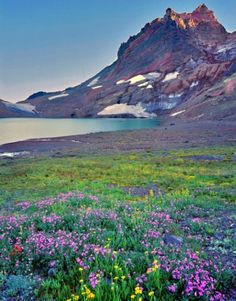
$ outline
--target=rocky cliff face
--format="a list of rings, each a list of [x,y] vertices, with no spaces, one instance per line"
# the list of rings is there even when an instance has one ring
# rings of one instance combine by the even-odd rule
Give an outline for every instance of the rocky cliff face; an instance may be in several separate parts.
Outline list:
[[[128,41],[122,44],[118,52],[118,58],[112,65],[104,69],[92,78],[78,86],[54,93],[39,92],[33,95],[21,104],[34,106],[34,114],[40,117],[90,117],[119,116],[152,117],[164,114],[172,118],[198,119],[205,118],[219,119],[226,118],[231,119],[236,113],[236,33],[228,33],[225,29],[217,20],[214,14],[203,4],[191,13],[178,13],[168,8],[163,18],[158,18],[147,24],[137,35],[130,37]]]

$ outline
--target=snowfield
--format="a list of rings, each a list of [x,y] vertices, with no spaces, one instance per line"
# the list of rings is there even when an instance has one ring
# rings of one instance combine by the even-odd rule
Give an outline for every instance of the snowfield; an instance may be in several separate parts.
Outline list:
[[[92,89],[94,90],[104,87],[101,85],[97,86],[93,86]]]
[[[91,87],[96,85],[98,82],[100,78],[101,77],[98,77],[94,79],[87,85],[87,87]]]
[[[163,80],[163,82],[166,82],[177,78],[179,74],[179,72],[175,71],[177,72],[174,72],[167,74]]]
[[[27,151],[23,151],[21,152],[8,152],[0,153],[0,157],[7,157],[12,158],[16,156],[25,155],[31,153]]]
[[[191,88],[198,86],[199,82],[197,81],[195,82],[193,82],[190,87]]]
[[[35,106],[34,106],[30,104],[16,104],[3,101],[3,102],[6,106],[7,107],[11,109],[21,110],[20,111],[36,114],[35,113],[36,111]]]
[[[172,117],[179,115],[185,112],[187,110],[182,110],[177,112],[176,112],[170,115]]]
[[[179,98],[185,93],[181,93],[177,94],[171,94],[167,97],[172,98]]]
[[[47,98],[50,100],[51,100],[63,97],[69,96],[70,95],[66,93],[62,93],[64,94],[55,95]]]
[[[122,79],[116,82],[117,85],[124,84],[124,83],[128,83],[132,85],[139,83],[146,80],[151,81],[153,81],[161,76],[161,73],[155,72],[149,72],[151,73],[141,74],[137,75],[127,80]],[[139,84],[138,86],[140,86]]]
[[[143,107],[141,103],[136,104],[138,105],[119,104],[115,104],[107,107],[98,113],[99,116],[110,115],[115,115],[128,114],[132,115],[136,117],[144,117],[142,118],[154,117],[157,115],[155,114],[146,112],[144,107]]]

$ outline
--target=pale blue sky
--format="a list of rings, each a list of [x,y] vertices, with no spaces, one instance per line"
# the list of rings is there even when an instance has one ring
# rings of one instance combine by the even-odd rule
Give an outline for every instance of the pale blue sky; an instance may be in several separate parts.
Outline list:
[[[146,23],[164,15],[166,7],[170,7],[179,12],[192,11],[203,1],[190,0],[87,0],[0,0],[0,39],[1,43],[0,52],[0,98],[12,101],[19,101],[40,90],[47,91],[57,90],[78,84],[96,73],[116,59],[117,51],[121,43],[127,40],[129,36],[137,33]],[[206,0],[205,4],[214,11],[220,22],[230,31],[236,30],[236,0]]]

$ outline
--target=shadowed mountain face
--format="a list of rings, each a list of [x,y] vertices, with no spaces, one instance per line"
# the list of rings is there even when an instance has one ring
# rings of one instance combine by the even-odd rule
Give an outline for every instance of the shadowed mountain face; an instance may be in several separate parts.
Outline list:
[[[114,116],[155,117],[163,114],[171,118],[196,119],[233,119],[236,114],[236,33],[228,33],[225,29],[217,20],[213,13],[203,4],[191,13],[177,13],[168,7],[163,18],[158,18],[147,24],[137,35],[130,37],[128,41],[120,46],[117,60],[110,66],[104,69],[92,78],[78,86],[54,93],[39,92],[31,95],[26,101],[19,103],[21,110],[26,104],[29,114],[29,108],[34,116],[41,117],[95,117]],[[5,112],[0,108],[0,116],[5,116]],[[20,111],[18,116],[23,116],[24,112]]]

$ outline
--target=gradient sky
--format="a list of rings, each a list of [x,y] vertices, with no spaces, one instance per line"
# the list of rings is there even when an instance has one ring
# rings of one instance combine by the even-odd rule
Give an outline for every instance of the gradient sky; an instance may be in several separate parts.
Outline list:
[[[163,16],[167,7],[171,7],[178,12],[192,12],[203,1],[191,0],[0,0],[0,39],[1,43],[0,50],[0,98],[14,102],[24,99],[33,93],[41,90],[45,91],[62,90],[67,87],[76,85],[90,77],[115,60],[121,42],[126,41],[130,35],[136,34],[144,25],[157,17]],[[235,17],[236,7],[236,0],[206,0],[205,4],[214,11],[219,21],[230,31],[236,30],[236,21]]]

